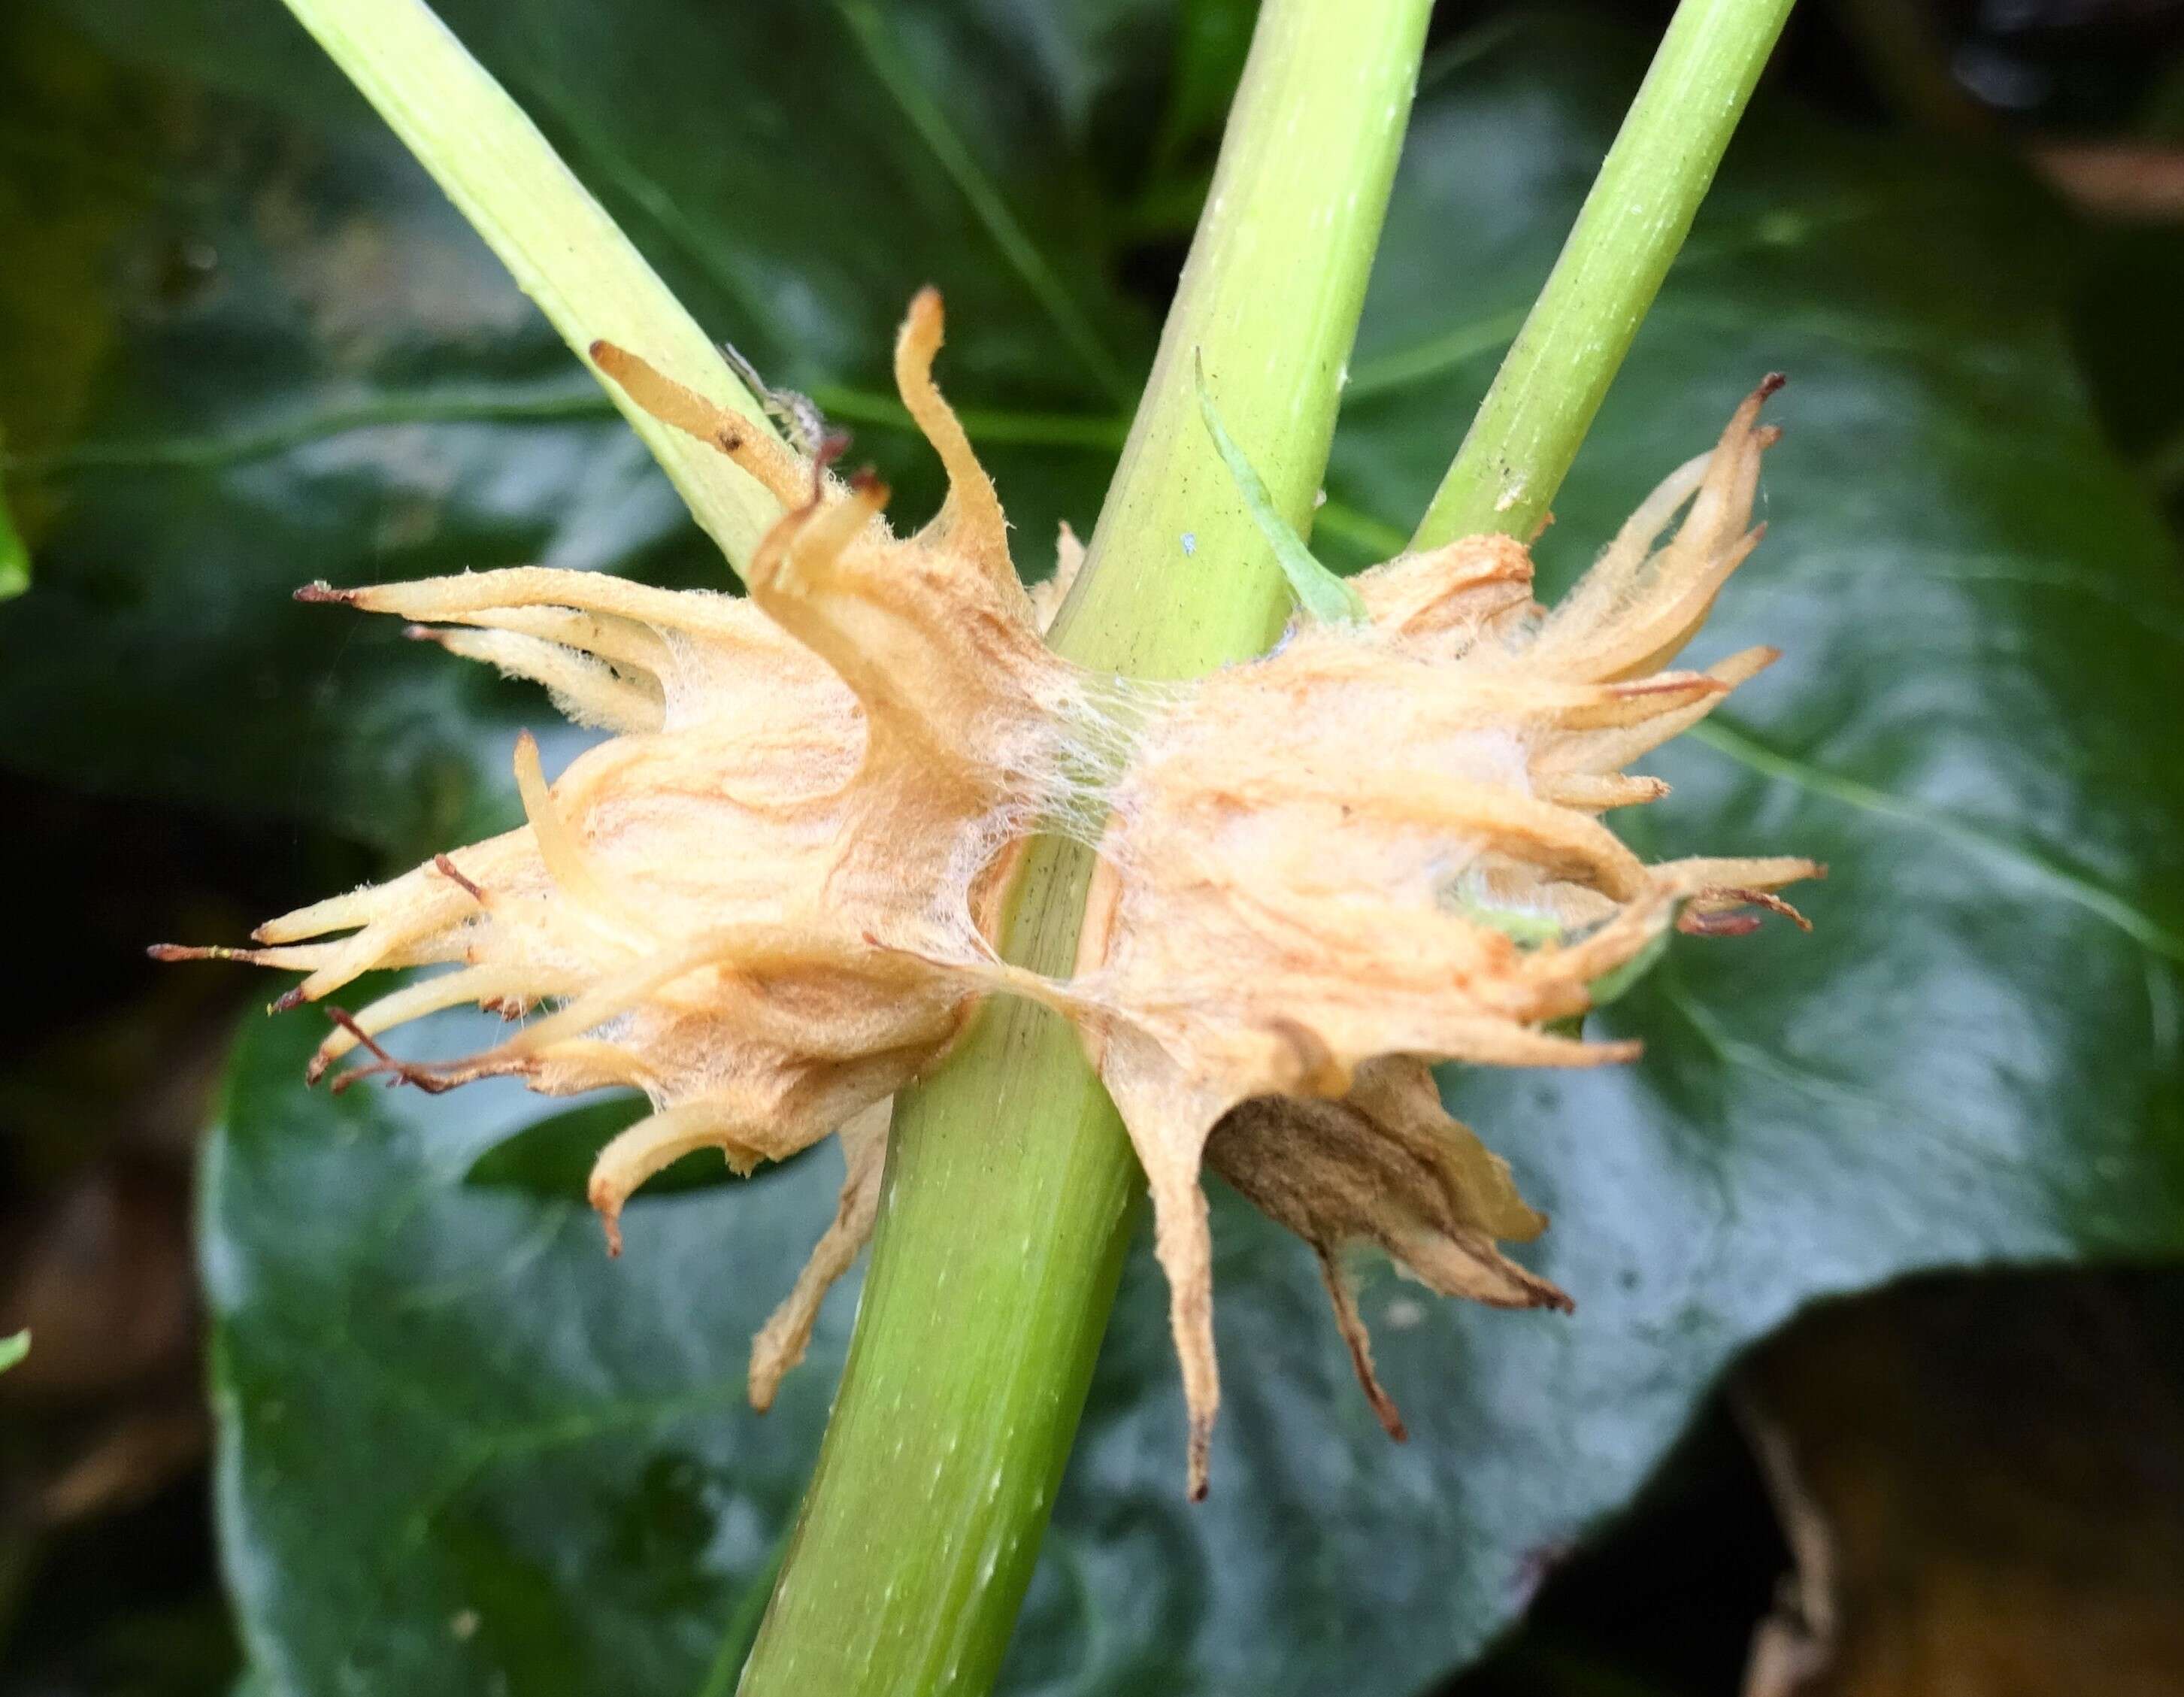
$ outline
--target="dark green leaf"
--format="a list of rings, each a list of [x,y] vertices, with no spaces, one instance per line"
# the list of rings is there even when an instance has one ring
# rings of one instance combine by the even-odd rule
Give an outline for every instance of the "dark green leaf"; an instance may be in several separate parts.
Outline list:
[[[207,1289],[218,1319],[214,1382],[226,1437],[219,1510],[256,1671],[276,1692],[309,1692],[343,1682],[370,1691],[432,1692],[727,1692],[741,1642],[710,1684],[740,1609],[770,1582],[777,1537],[800,1491],[832,1390],[827,1370],[792,1375],[772,1414],[755,1415],[744,1398],[744,1353],[832,1213],[839,1160],[804,1159],[757,1183],[640,1197],[627,1212],[627,1253],[612,1263],[583,1202],[465,1181],[492,1149],[554,1115],[555,1105],[512,1088],[470,1091],[465,1106],[366,1086],[337,1097],[303,1088],[300,1071],[320,1030],[307,1014],[252,1025],[237,1055],[208,1162],[202,1239]],[[475,1047],[490,1020],[443,1020],[420,1042]],[[838,1360],[849,1310],[837,1303],[822,1321],[821,1353]]]
[[[2097,411],[2120,452],[2140,469],[2166,508],[2174,527],[2184,533],[2184,388],[2169,381],[2148,382],[2148,374],[2184,369],[2184,321],[2173,305],[2184,293],[2184,226],[2170,225],[2093,228],[2074,232],[2080,260],[2072,326],[2075,349],[2086,371]]]
[[[506,749],[518,723],[550,723],[537,699],[403,643],[398,626],[287,604],[287,591],[315,578],[346,583],[526,562],[588,567],[725,587],[730,580],[593,384],[426,177],[358,100],[269,97],[325,82],[309,41],[269,3],[231,33],[224,0],[56,0],[125,59],[117,65],[38,8],[16,8],[0,27],[0,151],[37,162],[51,192],[0,194],[0,245],[41,260],[0,284],[0,359],[12,481],[44,511],[40,591],[0,615],[0,758],[34,773],[99,789],[322,822],[405,857],[481,829],[506,802]],[[1050,30],[1033,18],[961,19],[944,9],[729,8],[662,3],[646,9],[443,8],[651,253],[695,311],[782,384],[812,394],[885,473],[912,521],[938,500],[937,468],[892,395],[889,348],[905,303],[927,281],[947,291],[952,336],[941,372],[1010,494],[1023,564],[1043,574],[1060,520],[1089,533],[1153,326],[1116,292],[1100,187],[1074,149],[1147,21],[1139,4]],[[46,380],[59,324],[83,345],[62,383]],[[81,399],[61,415],[44,398],[60,388]]]
[[[484,829],[507,783],[508,744],[518,723],[554,723],[538,700],[403,641],[398,626],[292,605],[289,592],[316,577],[344,583],[536,561],[667,568],[690,554],[677,503],[481,245],[391,141],[365,128],[313,132],[254,107],[109,62],[36,9],[11,9],[0,29],[1,149],[42,166],[0,176],[0,241],[37,261],[0,283],[0,369],[24,379],[1,394],[18,499],[39,518],[37,588],[0,611],[0,759],[38,777],[103,791],[186,800],[204,808],[310,819],[404,855]]]
[[[642,1097],[611,1092],[538,1119],[484,1151],[465,1176],[469,1185],[503,1188],[560,1202],[584,1203],[591,1167],[603,1146],[643,1116],[648,1109]],[[747,1180],[737,1181],[716,1152],[699,1149],[681,1158],[645,1182],[644,1195],[664,1195],[732,1183],[748,1186],[768,1180],[787,1169],[769,1164]]]
[[[1811,852],[1834,876],[1803,898],[1817,933],[1684,940],[1600,1022],[1649,1041],[1646,1063],[1615,1075],[1465,1076],[1453,1097],[1556,1218],[1535,1258],[1580,1303],[1575,1319],[1468,1310],[1374,1279],[1363,1302],[1412,1441],[1390,1447],[1352,1384],[1307,1252],[1224,1195],[1216,1203],[1224,1407],[1209,1504],[1183,1502],[1180,1401],[1157,1272],[1136,1255],[1011,1668],[1015,1691],[1418,1691],[1508,1620],[1557,1556],[1628,1499],[1732,1353],[1810,1298],[1946,1262],[2147,1256],[2184,1248],[2184,853],[2177,845],[2184,601],[2144,495],[2098,443],[2059,330],[2064,235],[2024,188],[1765,112],[1743,142],[1579,466],[1540,554],[1565,582],[1658,477],[1704,444],[1763,371],[1791,371],[1765,490],[1774,533],[1729,593],[1698,658],[1772,640],[1789,656],[1662,768],[1678,792],[1625,827],[1646,852]],[[543,704],[281,594],[292,583],[538,558],[717,582],[638,453],[437,199],[349,101],[294,95],[285,34],[217,36],[218,1],[73,0],[133,69],[43,95],[38,144],[75,159],[128,111],[187,115],[125,136],[135,176],[80,232],[98,343],[81,408],[33,436],[12,411],[18,488],[49,505],[36,589],[0,615],[0,716],[8,760],[82,782],[312,818],[407,851],[471,829],[517,717],[545,723]],[[619,1265],[565,1187],[595,1125],[509,1094],[305,1096],[296,1076],[314,1030],[300,1014],[247,1040],[207,1184],[205,1245],[224,1421],[223,1532],[253,1654],[269,1690],[725,1692],[840,1360],[846,1298],[766,1421],[741,1406],[745,1343],[830,1209],[831,1155],[762,1182],[639,1199]],[[767,371],[855,425],[912,511],[933,493],[925,456],[888,421],[885,342],[911,287],[942,283],[956,333],[944,372],[972,414],[1033,561],[1058,516],[1089,522],[1153,319],[1121,290],[1132,214],[1183,179],[1136,170],[1163,107],[1151,7],[720,8],[689,0],[505,8],[465,0],[449,12],[703,311]],[[1427,80],[1318,532],[1388,551],[1421,507],[1561,238],[1639,70],[1597,38],[1555,31],[1451,49]],[[165,252],[183,256],[180,299],[155,287]]]

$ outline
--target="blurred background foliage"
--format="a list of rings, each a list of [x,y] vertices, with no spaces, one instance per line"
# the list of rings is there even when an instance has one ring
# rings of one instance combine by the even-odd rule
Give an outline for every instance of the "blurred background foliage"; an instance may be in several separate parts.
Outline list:
[[[2178,528],[2184,513],[2184,6],[2173,0],[1807,0],[1708,211],[1540,549],[1555,580],[1773,364],[1792,372],[1767,493],[1777,533],[1730,599],[1719,641],[1778,640],[1791,656],[1707,746],[1665,765],[1679,795],[1632,831],[1640,848],[1797,849],[1833,862],[1816,936],[1678,954],[1614,1019],[1652,1053],[1619,1080],[1456,1080],[1452,1094],[1557,1216],[1541,1265],[1580,1296],[1578,1320],[1447,1313],[1380,1279],[1367,1298],[1415,1441],[1390,1451],[1354,1396],[1304,1257],[1221,1202],[1223,1347],[1233,1383],[1212,1502],[1184,1507],[1157,1280],[1137,1258],[1010,1672],[1012,1690],[1856,1694],[2184,1691],[2184,1278],[2155,1264],[2184,1248]],[[289,589],[537,561],[694,586],[722,576],[637,446],[482,250],[271,0],[14,0],[0,29],[0,766],[18,965],[0,1047],[0,1330],[36,1340],[0,1382],[0,1693],[728,1690],[848,1336],[848,1297],[765,1422],[740,1408],[744,1343],[831,1203],[831,1154],[738,1187],[696,1166],[632,1210],[632,1255],[610,1270],[577,1199],[583,1163],[625,1105],[302,1093],[309,1015],[267,1024],[247,974],[149,968],[144,942],[237,937],[261,917],[487,830],[508,816],[513,730],[554,723],[538,699]],[[884,384],[886,338],[911,287],[942,282],[956,332],[944,370],[1008,501],[1027,570],[1045,572],[1059,519],[1089,527],[1195,213],[1253,10],[1240,0],[495,7],[446,8],[705,321],[851,427],[915,516],[937,493]],[[1318,527],[1326,551],[1361,564],[1401,539],[1539,282],[1667,8],[1603,0],[1589,8],[1444,5]]]

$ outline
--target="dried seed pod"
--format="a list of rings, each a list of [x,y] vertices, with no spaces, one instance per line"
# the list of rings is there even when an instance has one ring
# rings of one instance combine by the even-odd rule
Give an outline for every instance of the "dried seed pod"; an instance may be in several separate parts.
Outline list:
[[[980,927],[1011,847],[1104,733],[1100,689],[1048,652],[1010,558],[999,501],[929,372],[943,329],[938,295],[914,301],[895,354],[902,399],[944,461],[950,490],[939,516],[915,536],[897,539],[879,516],[884,488],[839,482],[734,416],[720,412],[627,353],[601,344],[593,358],[644,406],[716,444],[788,507],[750,564],[748,598],[660,591],[593,573],[522,569],[304,595],[419,621],[415,634],[545,685],[571,718],[615,732],[549,786],[527,734],[515,756],[526,825],[371,887],[270,921],[250,951],[163,950],[170,957],[216,953],[309,974],[281,1003],[324,1000],[371,969],[449,965],[337,1019],[310,1065],[314,1080],[360,1046],[376,1058],[360,1069],[437,1091],[488,1075],[514,1075],[549,1095],[624,1085],[646,1091],[655,1110],[602,1151],[589,1189],[616,1248],[622,1204],[644,1181],[689,1150],[716,1147],[738,1170],[794,1153],[856,1117],[841,1213],[792,1297],[755,1344],[751,1391],[760,1406],[802,1350],[820,1298],[869,1232],[890,1094],[932,1063],[961,1028],[972,991],[925,960],[984,949]],[[447,1063],[396,1061],[379,1040],[406,1020],[464,1002],[534,1019],[485,1052]]]
[[[1766,892],[1820,869],[1794,858],[1642,863],[1596,816],[1605,808],[1656,799],[1666,787],[1620,768],[1695,722],[1774,656],[1751,650],[1705,671],[1666,670],[1760,533],[1746,528],[1767,431],[1756,416],[1770,382],[1741,405],[1717,446],[1667,479],[1552,615],[1532,603],[1529,555],[1513,540],[1481,536],[1388,562],[1352,581],[1363,617],[1298,623],[1273,655],[1207,677],[1147,722],[1133,761],[1113,786],[1074,978],[1061,985],[994,968],[985,976],[1076,1018],[1145,1167],[1190,1413],[1190,1488],[1202,1493],[1217,1400],[1203,1160],[1315,1247],[1368,1394],[1396,1430],[1334,1253],[1346,1240],[1374,1242],[1435,1289],[1507,1305],[1568,1304],[1562,1293],[1502,1258],[1493,1242],[1537,1230],[1499,1164],[1440,1108],[1425,1062],[1580,1066],[1630,1058],[1636,1046],[1584,1042],[1548,1029],[1601,1000],[1684,913],[1690,928],[1720,930],[1752,902],[1787,909]],[[1691,510],[1664,547],[1654,540],[1686,503]]]
[[[1529,1241],[1545,1229],[1546,1220],[1523,1202],[1504,1162],[1445,1111],[1429,1066],[1415,1057],[1390,1055],[1364,1063],[1342,1097],[1259,1097],[1243,1101],[1217,1121],[1206,1142],[1203,1160],[1257,1208],[1312,1246],[1358,1378],[1383,1426],[1399,1441],[1407,1435],[1399,1414],[1374,1375],[1368,1337],[1339,1255],[1351,1242],[1373,1243],[1439,1293],[1504,1307],[1573,1306],[1563,1292],[1502,1255],[1496,1240]]]

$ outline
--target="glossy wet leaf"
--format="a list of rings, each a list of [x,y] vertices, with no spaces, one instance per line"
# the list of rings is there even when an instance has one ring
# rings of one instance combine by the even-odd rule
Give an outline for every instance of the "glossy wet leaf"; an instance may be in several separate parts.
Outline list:
[[[337,1097],[298,1082],[317,1029],[304,1019],[254,1024],[236,1058],[209,1158],[201,1242],[209,1297],[218,1321],[214,1366],[224,1443],[219,1504],[231,1576],[257,1672],[275,1692],[355,1689],[413,1692],[528,1691],[725,1691],[743,1648],[738,1622],[770,1583],[778,1534],[802,1488],[832,1389],[825,1373],[795,1375],[765,1418],[744,1403],[744,1352],[833,1209],[838,1160],[800,1161],[756,1181],[643,1198],[631,1207],[628,1251],[610,1264],[594,1214],[580,1199],[476,1181],[476,1165],[560,1108],[513,1088],[488,1087],[451,1116],[432,1097],[365,1086]],[[475,1017],[432,1033],[454,1053],[492,1023]],[[824,1346],[838,1358],[850,1315],[838,1306],[823,1323]]]
[[[590,1170],[600,1148],[644,1116],[647,1108],[642,1096],[610,1091],[547,1114],[484,1150],[464,1175],[469,1186],[499,1188],[558,1202],[586,1202]],[[695,1151],[677,1159],[645,1182],[646,1195],[662,1195],[738,1182],[715,1151]]]
[[[1209,1503],[1182,1500],[1179,1398],[1158,1274],[1138,1247],[1008,1680],[1018,1693],[1419,1691],[1508,1621],[1557,1557],[1630,1497],[1728,1358],[1805,1300],[1936,1263],[2162,1255],[2184,1248],[2182,812],[2184,600],[2143,492],[2096,438],[2059,323],[2069,232],[2034,193],[1769,112],[1765,97],[1540,544],[1549,578],[1565,582],[1666,468],[1704,445],[1761,372],[1789,371],[1764,494],[1774,527],[1695,658],[1768,640],[1788,651],[1707,734],[1657,763],[1677,792],[1626,826],[1645,851],[1810,852],[1834,866],[1805,904],[1819,929],[1674,943],[1598,1024],[1648,1041],[1646,1062],[1616,1075],[1465,1075],[1451,1097],[1555,1218],[1534,1263],[1578,1299],[1574,1318],[1472,1312],[1370,1276],[1362,1303],[1412,1441],[1390,1447],[1354,1387],[1308,1254],[1229,1197],[1217,1197],[1217,1311],[1227,1392]],[[132,142],[150,181],[86,242],[111,327],[76,414],[16,448],[71,457],[10,479],[42,508],[37,586],[0,615],[4,758],[83,783],[297,814],[399,848],[489,810],[514,721],[548,723],[544,704],[282,594],[292,582],[547,559],[697,582],[709,568],[657,478],[414,170],[259,22],[204,51],[213,1],[70,0],[114,109],[182,112]],[[568,1192],[570,1108],[506,1094],[306,1096],[297,1076],[316,1030],[303,1014],[248,1035],[208,1180],[205,1233],[223,1418],[222,1533],[265,1689],[725,1692],[841,1360],[849,1298],[764,1421],[740,1402],[747,1338],[831,1209],[832,1161],[638,1202],[618,1265]],[[918,505],[880,398],[886,328],[917,282],[950,292],[952,371],[1034,565],[1056,516],[1090,522],[1123,407],[1102,367],[1141,362],[1154,317],[1120,287],[1133,234],[1161,225],[1192,154],[1150,121],[1170,27],[1154,8],[538,6],[518,14],[465,1],[450,12],[694,304],[778,381],[817,394]],[[1639,70],[1614,43],[1554,31],[1448,48],[1426,82],[1313,545],[1359,561],[1408,531],[1557,245]],[[183,257],[178,300],[152,287],[160,252]]]
[[[653,582],[732,583],[599,392],[432,184],[273,5],[230,35],[221,0],[58,0],[8,15],[0,149],[37,162],[56,186],[0,197],[0,242],[39,257],[0,282],[0,422],[8,427],[10,492],[39,512],[42,590],[0,617],[0,721],[21,728],[0,754],[20,769],[96,788],[320,822],[404,856],[479,831],[508,797],[505,745],[517,724],[551,725],[536,698],[404,643],[398,630],[287,603],[292,588],[529,563],[637,572]],[[898,489],[897,510],[921,519],[939,499],[938,473],[892,394],[887,350],[905,303],[928,281],[948,292],[952,332],[942,372],[1010,496],[1023,565],[1043,575],[1063,518],[1089,533],[1156,323],[1111,287],[1114,254],[1079,142],[1128,42],[1162,26],[1127,6],[1068,25],[856,8],[526,11],[460,3],[444,9],[645,246],[694,312],[780,383],[811,393]],[[1030,67],[1044,79],[991,107],[942,94],[1019,80]]]
[[[480,245],[405,158],[342,103],[350,126],[307,131],[264,109],[111,58],[42,10],[14,8],[0,25],[0,59],[25,99],[0,102],[0,146],[48,162],[53,198],[21,187],[0,204],[8,250],[40,257],[0,287],[0,416],[8,427],[10,494],[37,528],[38,587],[0,611],[0,717],[10,728],[0,759],[30,774],[92,790],[321,823],[398,854],[483,826],[482,796],[508,791],[506,740],[525,717],[544,727],[551,716],[486,675],[463,676],[399,635],[291,603],[290,591],[316,576],[346,581],[543,560],[599,567],[687,552],[677,506]]]

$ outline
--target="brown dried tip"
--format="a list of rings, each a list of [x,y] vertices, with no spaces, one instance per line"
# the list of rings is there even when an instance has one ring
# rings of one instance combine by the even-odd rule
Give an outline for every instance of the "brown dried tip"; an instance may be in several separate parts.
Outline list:
[[[398,1069],[400,1065],[348,1011],[331,1002],[321,1010],[336,1026],[368,1050],[385,1068]],[[307,1066],[305,1078],[307,1086],[316,1084],[330,1063],[321,1050]],[[338,1078],[332,1087],[334,1094],[341,1094],[362,1074],[359,1070]]]
[[[465,890],[475,901],[483,906],[487,898],[482,889],[462,873],[450,857],[443,853],[434,856],[432,864],[440,874]]]
[[[347,589],[337,589],[321,579],[301,586],[292,592],[292,599],[299,602],[316,604],[324,603],[348,605],[354,601],[357,591]]]
[[[1407,1430],[1396,1407],[1379,1382],[1373,1360],[1369,1334],[1357,1308],[1348,1276],[1333,1251],[1314,1245],[1323,1281],[1335,1315],[1337,1326],[1347,1346],[1354,1371],[1378,1420],[1392,1440],[1407,1442]]]
[[[1800,930],[1809,934],[1813,929],[1812,924],[1798,909],[1786,900],[1763,890],[1747,889],[1726,888],[1709,893],[1710,896],[1741,906],[1758,907],[1788,919]],[[1825,868],[1816,866],[1808,876],[1817,878],[1825,875]]]

